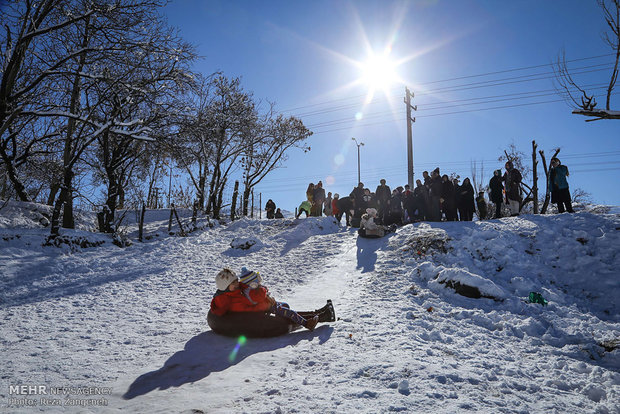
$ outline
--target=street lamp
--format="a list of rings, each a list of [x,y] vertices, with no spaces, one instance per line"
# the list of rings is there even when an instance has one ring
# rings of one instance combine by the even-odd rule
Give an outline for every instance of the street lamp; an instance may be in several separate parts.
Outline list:
[[[358,163],[358,183],[361,182],[360,173],[360,147],[364,145],[364,143],[362,142],[358,143],[356,139],[353,136],[352,140],[356,143],[357,147]]]

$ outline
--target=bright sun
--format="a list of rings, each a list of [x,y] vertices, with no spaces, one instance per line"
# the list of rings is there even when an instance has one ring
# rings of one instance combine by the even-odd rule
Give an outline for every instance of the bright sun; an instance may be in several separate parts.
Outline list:
[[[397,82],[399,78],[396,72],[396,68],[397,64],[390,60],[388,55],[380,54],[373,54],[361,65],[362,69],[362,79],[371,89],[387,91],[393,84]]]

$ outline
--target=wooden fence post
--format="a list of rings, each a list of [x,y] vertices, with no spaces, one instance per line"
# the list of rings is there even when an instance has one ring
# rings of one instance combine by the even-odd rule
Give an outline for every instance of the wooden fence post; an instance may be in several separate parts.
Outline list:
[[[532,143],[533,153],[532,151],[533,167],[533,193],[534,211],[534,215],[539,213],[538,191],[537,180],[538,182],[537,169],[537,165],[538,161],[536,159],[536,155],[537,145],[533,139]]]

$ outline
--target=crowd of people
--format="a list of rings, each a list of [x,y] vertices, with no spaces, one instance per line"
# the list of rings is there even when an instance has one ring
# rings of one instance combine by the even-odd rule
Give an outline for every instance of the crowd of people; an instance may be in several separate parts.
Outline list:
[[[337,193],[326,192],[321,181],[309,184],[306,191],[306,199],[299,206],[296,219],[303,214],[307,217],[334,216],[339,223],[345,215],[346,224],[358,228],[363,215],[370,209],[375,209],[375,221],[383,225],[399,225],[421,221],[472,221],[476,208],[479,219],[502,217],[502,204],[507,206],[511,216],[518,216],[523,199],[521,186],[522,174],[514,165],[512,161],[506,161],[504,175],[500,169],[496,170],[489,182],[489,199],[495,206],[494,214],[489,217],[485,193],[481,192],[476,193],[469,178],[465,178],[461,184],[459,178],[451,178],[445,174],[441,174],[438,166],[430,173],[424,170],[422,180],[418,179],[413,190],[408,184],[391,189],[382,178],[374,193],[361,182],[346,196],[342,197]],[[551,202],[558,204],[558,212],[573,212],[567,179],[568,169],[555,156],[551,161],[549,173],[549,185],[552,197]],[[268,218],[282,218],[280,209],[276,210],[274,202],[269,200],[266,207]]]

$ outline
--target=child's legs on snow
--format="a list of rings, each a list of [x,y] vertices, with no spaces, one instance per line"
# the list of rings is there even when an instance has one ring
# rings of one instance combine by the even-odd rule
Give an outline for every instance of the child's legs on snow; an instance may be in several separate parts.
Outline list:
[[[299,325],[306,326],[306,320],[296,312],[290,309],[289,304],[281,302],[276,302],[276,305],[272,309],[272,313],[278,316],[284,317],[290,320]]]

